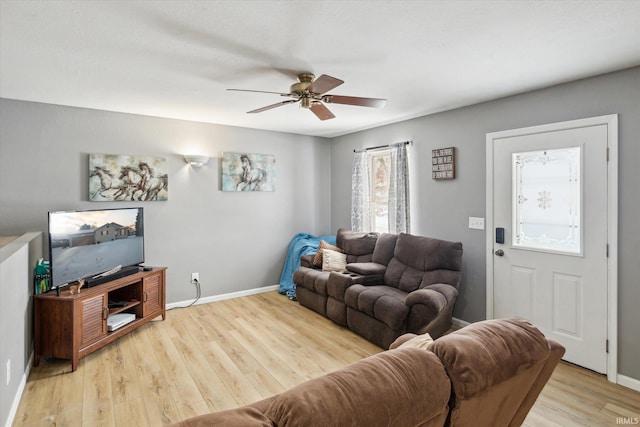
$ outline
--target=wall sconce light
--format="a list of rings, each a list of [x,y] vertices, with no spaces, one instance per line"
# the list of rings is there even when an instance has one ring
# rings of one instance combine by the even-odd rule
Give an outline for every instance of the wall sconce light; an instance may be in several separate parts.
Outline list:
[[[184,155],[184,158],[185,162],[196,168],[202,167],[204,165],[208,162],[209,158],[208,156],[198,155]]]

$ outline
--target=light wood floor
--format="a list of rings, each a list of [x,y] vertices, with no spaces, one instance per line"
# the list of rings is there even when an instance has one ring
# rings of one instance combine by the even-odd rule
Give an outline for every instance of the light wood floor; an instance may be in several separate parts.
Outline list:
[[[273,395],[311,378],[319,376],[382,350],[358,336],[275,292],[262,294],[169,311],[165,321],[156,320],[82,360],[77,371],[70,374],[70,361],[43,361],[39,367],[32,369],[13,426],[158,426],[208,412],[235,407]],[[604,376],[561,362],[524,424],[528,426],[616,426],[616,417],[640,417],[640,393],[607,382]]]

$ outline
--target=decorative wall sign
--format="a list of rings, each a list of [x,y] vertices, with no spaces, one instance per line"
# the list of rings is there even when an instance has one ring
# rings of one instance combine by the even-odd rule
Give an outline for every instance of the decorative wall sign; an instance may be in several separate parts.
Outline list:
[[[437,149],[432,150],[432,179],[437,180],[447,180],[455,178],[455,147],[451,147],[447,148]]]
[[[89,154],[89,201],[166,201],[168,197],[168,176],[167,159],[164,157],[137,155]]]
[[[233,153],[224,152],[222,160],[222,174],[221,183],[222,191],[275,191],[275,158],[273,155],[257,154]]]

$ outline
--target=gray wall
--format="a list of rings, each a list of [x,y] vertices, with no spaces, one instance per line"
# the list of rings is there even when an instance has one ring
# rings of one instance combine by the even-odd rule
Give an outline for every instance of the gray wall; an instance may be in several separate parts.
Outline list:
[[[34,266],[37,260],[41,258],[43,253],[43,234],[38,232],[31,232],[23,235],[0,249],[0,367],[0,425],[7,425],[8,420],[15,412],[18,403],[17,399],[19,390],[25,387],[29,368],[29,363],[33,350],[33,323],[32,319],[33,269],[29,266]],[[10,362],[9,378],[7,378],[7,362]]]
[[[404,140],[413,140],[412,199],[412,233],[464,242],[462,291],[454,312],[455,317],[471,322],[484,319],[486,298],[485,235],[482,231],[468,229],[468,216],[485,217],[485,133],[542,124],[619,113],[619,302],[619,362],[618,369],[621,374],[640,380],[640,287],[638,283],[640,272],[640,68],[633,69],[561,85],[546,89],[419,118],[337,138],[332,141],[332,229],[350,226],[350,185],[353,149],[381,145]],[[456,180],[434,182],[430,176],[431,149],[456,146]]]
[[[330,186],[326,183],[330,166],[330,143],[327,139],[225,126],[1,99],[0,107],[0,235],[15,235],[30,231],[46,231],[48,210],[97,209],[130,206],[143,206],[145,210],[146,264],[168,267],[167,302],[187,301],[195,297],[195,287],[190,282],[190,272],[199,272],[204,297],[278,284],[289,241],[297,233],[330,234]],[[140,154],[167,156],[169,168],[169,200],[165,202],[88,202],[88,153]],[[220,155],[224,151],[272,154],[276,160],[276,192],[235,193],[219,191]],[[186,152],[215,156],[203,168],[195,169],[185,163],[182,157]]]

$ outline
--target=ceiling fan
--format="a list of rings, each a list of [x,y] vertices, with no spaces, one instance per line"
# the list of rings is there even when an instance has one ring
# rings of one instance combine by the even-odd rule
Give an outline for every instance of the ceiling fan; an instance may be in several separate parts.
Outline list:
[[[285,93],[264,91],[239,89],[226,89],[230,91],[238,91],[277,94],[281,96],[293,98],[289,100],[283,101],[250,111],[247,113],[258,113],[269,110],[289,104],[300,102],[300,106],[310,110],[321,120],[333,119],[336,116],[323,104],[340,104],[358,106],[382,108],[386,103],[386,99],[334,95],[325,93],[339,86],[345,82],[341,80],[324,74],[314,80],[315,76],[310,73],[302,73],[297,76],[298,82],[291,85],[289,93]]]

